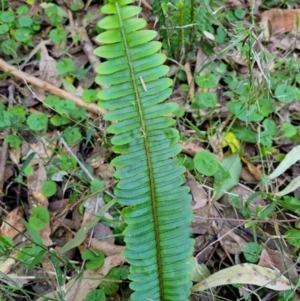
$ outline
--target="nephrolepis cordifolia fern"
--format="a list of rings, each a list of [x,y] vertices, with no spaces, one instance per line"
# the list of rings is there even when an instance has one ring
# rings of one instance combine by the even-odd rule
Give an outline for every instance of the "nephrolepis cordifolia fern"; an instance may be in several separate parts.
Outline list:
[[[131,297],[132,301],[154,300],[159,301],[187,301],[190,294],[191,281],[189,277],[190,267],[189,262],[193,247],[193,241],[190,237],[190,224],[192,219],[191,200],[187,187],[183,186],[185,169],[180,165],[176,155],[182,150],[178,144],[179,136],[177,130],[171,127],[176,121],[166,116],[178,108],[176,104],[164,101],[171,95],[171,79],[164,77],[170,69],[163,64],[166,58],[164,54],[160,53],[161,43],[153,40],[156,35],[155,31],[143,29],[147,21],[136,17],[141,11],[140,7],[130,5],[134,0],[112,0],[102,8],[102,12],[108,15],[97,24],[106,31],[97,37],[97,41],[104,45],[95,50],[96,54],[108,60],[98,66],[96,82],[102,85],[111,85],[99,93],[100,105],[109,111],[103,118],[113,122],[108,128],[108,132],[114,134],[112,141],[114,153],[121,154],[110,162],[117,168],[115,175],[119,180],[114,192],[119,203],[127,207],[121,212],[127,226],[124,232],[126,247],[124,254],[130,266],[130,286],[134,291]]]
[[[159,33],[164,44],[163,47],[168,51],[168,55],[173,58],[172,51],[170,41],[170,34],[169,30],[168,21],[167,10],[168,0],[154,0],[153,3],[152,8],[153,6],[153,11],[158,20],[158,23]]]
[[[181,62],[187,57],[188,52],[196,49],[195,44],[199,43],[200,39],[203,35],[203,31],[208,31],[213,32],[211,11],[207,8],[215,9],[220,7],[222,0],[157,0],[153,0],[153,11],[158,19],[159,29],[164,48],[168,51],[169,56]]]
[[[159,29],[164,45],[167,51],[169,56],[177,60],[181,60],[185,58],[186,52],[188,49],[189,41],[193,32],[192,28],[194,19],[194,14],[195,10],[194,3],[195,0],[153,0],[153,10],[158,19]]]

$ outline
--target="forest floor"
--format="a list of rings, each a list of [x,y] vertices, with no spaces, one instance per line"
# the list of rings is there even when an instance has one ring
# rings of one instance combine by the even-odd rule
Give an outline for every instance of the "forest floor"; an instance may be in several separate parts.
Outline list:
[[[170,70],[167,76],[173,79],[173,92],[169,100],[178,103],[179,108],[174,114],[182,148],[179,158],[186,169],[186,183],[191,189],[193,211],[192,234],[195,240],[192,281],[200,288],[191,296],[191,300],[300,300],[299,256],[300,242],[300,63],[298,56],[300,49],[299,31],[300,7],[298,1],[270,0],[265,1],[221,0],[195,2],[196,17],[193,24],[180,23],[178,1],[171,1],[174,5],[165,6],[165,20],[170,40],[164,38],[165,31],[155,15],[152,0],[135,1],[142,9],[140,16],[148,20],[147,28],[158,31],[157,39],[161,40]],[[124,248],[122,232],[126,226],[120,214],[122,207],[113,200],[113,189],[116,184],[113,174],[115,169],[109,162],[115,157],[106,128],[110,124],[101,118],[106,111],[97,105],[97,92],[104,87],[95,84],[96,68],[102,62],[93,52],[99,45],[95,38],[101,32],[96,23],[103,18],[98,1],[4,1],[0,3],[0,269],[0,300],[80,300],[129,300],[128,267],[121,252]],[[187,35],[182,41],[175,39],[179,25],[186,26],[183,32]],[[278,279],[270,285],[264,280],[269,269]],[[200,289],[203,279],[212,279],[209,292]],[[98,267],[105,278],[100,280],[95,271]],[[239,264],[243,264],[243,281],[240,274]],[[93,214],[100,208],[101,220]]]

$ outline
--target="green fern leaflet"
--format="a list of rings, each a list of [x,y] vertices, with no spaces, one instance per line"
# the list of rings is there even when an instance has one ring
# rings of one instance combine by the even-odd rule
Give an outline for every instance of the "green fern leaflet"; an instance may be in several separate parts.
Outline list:
[[[171,94],[171,79],[164,77],[170,69],[163,64],[166,58],[160,51],[161,43],[153,40],[156,35],[155,31],[143,29],[147,21],[136,17],[141,11],[141,7],[131,6],[132,0],[114,0],[103,6],[102,13],[109,14],[97,24],[106,31],[96,38],[102,45],[94,53],[108,60],[98,66],[96,82],[101,85],[110,85],[99,93],[100,105],[109,111],[103,118],[113,122],[108,128],[108,132],[114,134],[112,140],[114,152],[120,155],[110,163],[116,167],[115,177],[119,179],[115,192],[115,196],[120,204],[127,206],[121,213],[128,227],[124,231],[126,246],[124,254],[130,266],[130,286],[134,291],[131,297],[131,301],[187,301],[190,294],[191,281],[189,276],[190,268],[189,262],[193,248],[193,241],[190,237],[190,224],[192,219],[191,200],[187,187],[183,186],[185,169],[180,165],[176,155],[182,150],[178,144],[179,136],[178,131],[171,127],[176,121],[166,116],[177,109],[177,104],[164,102]]]

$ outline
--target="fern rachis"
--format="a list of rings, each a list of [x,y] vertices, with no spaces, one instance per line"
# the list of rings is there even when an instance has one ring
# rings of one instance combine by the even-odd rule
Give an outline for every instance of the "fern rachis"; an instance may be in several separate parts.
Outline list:
[[[163,78],[167,73],[169,67],[162,65],[166,57],[159,52],[162,43],[152,40],[156,35],[156,31],[144,30],[146,21],[135,17],[141,10],[138,6],[131,6],[132,0],[112,0],[102,8],[102,12],[109,15],[97,24],[107,31],[98,36],[98,41],[104,44],[94,52],[108,60],[97,68],[98,75],[95,82],[111,87],[99,92],[100,104],[109,111],[103,118],[115,122],[107,130],[114,135],[112,139],[114,152],[120,154],[111,162],[117,169],[114,176],[120,180],[115,190],[115,196],[120,204],[127,206],[122,213],[127,226],[124,232],[126,247],[124,254],[130,266],[131,288],[135,291],[131,297],[132,301],[154,300],[158,301],[187,301],[190,293],[189,262],[193,247],[189,227],[192,217],[188,188],[184,186],[184,168],[180,166],[176,156],[182,150],[178,144],[179,136],[177,130],[170,127],[174,124],[173,120],[166,116],[177,108],[176,104],[164,101],[171,93],[171,79]]]

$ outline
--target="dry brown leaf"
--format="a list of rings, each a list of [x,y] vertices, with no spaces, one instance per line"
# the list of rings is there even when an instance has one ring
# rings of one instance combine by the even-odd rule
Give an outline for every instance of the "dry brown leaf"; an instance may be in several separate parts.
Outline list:
[[[29,191],[28,194],[28,201],[31,206],[32,206],[31,208],[35,207],[36,206],[41,206],[48,207],[48,198],[44,196],[41,192],[31,191]]]
[[[92,219],[95,214],[95,208],[98,206],[100,208],[104,206],[105,204],[102,197],[92,196],[93,197],[89,197],[84,204],[85,210],[81,224],[81,228],[82,227]],[[105,214],[104,216],[106,216]]]
[[[230,228],[226,225],[220,225],[218,231],[217,236],[225,252],[233,255],[242,253],[243,250],[247,243],[245,240],[238,235],[233,232],[233,229]]]
[[[43,242],[46,247],[48,247],[54,244],[53,243],[53,242],[50,237],[51,235],[51,228],[49,222],[43,229],[38,231],[39,234],[42,239]]]
[[[295,49],[300,50],[300,43],[297,36],[295,37],[290,37],[279,39],[275,37],[271,37],[270,40],[276,48],[282,49],[285,50]]]
[[[123,264],[125,260],[124,256],[120,254],[105,258],[105,262],[101,268],[95,271],[87,270],[83,272],[83,276],[82,274],[77,281],[76,276],[66,284],[64,290],[66,292],[65,301],[80,301],[85,300],[86,295],[92,290],[98,287],[101,283],[103,279],[113,267],[119,266]],[[58,298],[57,292],[52,292],[42,297],[37,299],[37,301],[42,301],[46,298]]]
[[[14,148],[10,148],[9,151],[9,157],[12,162],[17,165],[20,163],[21,151],[20,147],[19,149]]]
[[[280,252],[268,248],[264,248],[260,256],[260,260],[258,264],[259,266],[271,268],[277,268],[281,273],[285,273],[288,269],[289,273],[288,271],[289,276],[293,283],[295,283],[299,276],[296,269],[295,264],[287,255],[283,254]]]
[[[60,87],[62,83],[60,79],[59,78],[59,73],[57,69],[56,70],[56,65],[57,63],[55,59],[48,54],[48,51],[45,45],[46,44],[42,44],[40,48],[40,52],[41,56],[39,64],[40,75],[39,78],[57,87]]]
[[[216,209],[209,204],[207,204],[207,205],[199,209],[193,210],[194,214],[194,218],[192,222],[192,229],[194,234],[204,234],[208,233],[211,227],[210,225],[211,221],[212,218],[217,217],[215,218],[220,218],[220,217]]]
[[[11,257],[4,260],[5,261],[0,260],[0,272],[6,274],[6,275],[10,272],[12,268],[15,264],[16,262],[15,258],[17,257],[17,254],[12,255],[12,254],[10,255]]]
[[[39,66],[40,73],[39,78],[44,81],[49,83],[59,88],[62,84],[60,79],[59,78],[59,74],[56,68],[56,60],[49,55],[47,49],[44,42],[39,45],[41,57],[40,59]],[[39,100],[44,100],[45,96],[45,90],[42,89],[34,86],[33,85],[32,90],[36,96]]]
[[[187,154],[193,157],[194,156],[200,151],[206,150],[200,146],[196,145],[195,143],[183,141],[180,141],[180,145],[182,146],[182,152]]]
[[[194,248],[195,252],[198,252],[206,247],[209,241],[208,232],[207,234],[201,235],[196,236],[195,239],[195,243]],[[204,262],[203,258],[203,254],[202,253],[200,258],[197,256],[198,259],[201,259],[201,262]]]
[[[3,177],[3,183],[5,182],[9,179],[14,176],[14,169],[13,169],[11,164],[6,164]],[[1,191],[1,188],[0,190]],[[0,194],[1,196],[1,193]]]
[[[225,252],[224,249],[220,248],[216,248],[216,253],[220,259],[220,266],[221,266],[223,262],[229,258],[231,261],[232,262],[231,258],[227,255],[229,254]]]
[[[265,39],[269,39],[273,35],[287,33],[291,32],[292,33],[296,33],[300,30],[297,27],[297,23],[299,23],[300,15],[300,9],[281,10],[281,9],[274,8],[263,12],[261,15],[260,27],[264,29],[264,35]]]
[[[247,64],[249,64],[246,56],[242,56],[240,52],[238,51],[233,50],[229,52],[223,57],[226,57],[228,62],[232,61],[237,64],[241,66],[247,67],[247,70],[250,70],[248,69],[249,65]]]
[[[109,243],[114,244],[115,240],[114,237],[113,232],[110,227],[101,222],[100,222],[94,227],[93,236],[96,239],[100,239],[101,241],[105,241]]]
[[[113,174],[115,171],[114,167],[110,164],[101,164],[95,171],[95,175],[99,175],[102,180],[107,181],[108,181],[114,178],[113,175]]]
[[[241,159],[247,166],[252,175],[254,176],[257,181],[260,181],[262,173],[260,169],[259,168],[255,166],[245,158],[243,157],[241,157]]]
[[[283,276],[271,269],[262,267],[252,264],[240,264],[221,270],[208,277],[204,280],[198,283],[192,287],[192,292],[201,291],[212,288],[218,286],[232,284],[251,284],[256,285],[260,287],[266,287],[276,291],[281,291],[288,290],[293,288],[286,277]]]
[[[37,138],[36,142],[32,143],[30,143],[30,149],[29,151],[24,148],[24,152],[22,149],[22,154],[25,158],[29,156],[32,152],[36,153],[32,160],[31,160],[30,164],[33,165],[40,164],[38,163],[43,162],[45,164],[47,164],[53,155],[59,139],[55,139],[58,137],[58,132],[55,130],[56,131],[48,132],[45,137],[41,136],[37,136],[36,138]]]
[[[240,178],[245,182],[248,184],[257,183],[257,180],[256,179],[247,168],[243,167],[242,168]]]
[[[222,144],[224,140],[224,135],[225,134],[221,133],[221,127],[216,133],[210,136],[210,135],[208,136],[209,144],[212,148],[213,149],[213,153],[215,154],[218,161],[222,161],[224,157],[226,157],[223,152],[223,149]]]
[[[86,208],[84,212],[83,219],[82,217],[81,227],[83,227],[86,223],[90,222],[95,214],[95,211],[90,209],[88,209]]]
[[[47,176],[45,168],[42,161],[39,161],[39,163],[38,167],[33,173],[28,176],[27,177],[28,195],[30,208],[34,208],[33,207],[38,205],[48,207],[48,199],[41,193],[42,191],[42,187],[43,183],[47,180]]]
[[[64,200],[59,200],[51,202],[49,204],[48,208],[49,212],[52,212],[50,222],[51,230],[52,235],[63,223],[68,213],[67,205],[68,203],[68,199],[62,199]]]
[[[195,247],[195,251],[201,250],[197,255],[198,262],[201,263],[207,263],[207,261],[211,258],[214,251],[214,246],[210,245],[206,247],[203,250],[203,244],[202,247],[198,247],[198,250]],[[206,243],[210,242],[209,241],[209,238],[206,238],[208,239],[203,241]]]
[[[244,6],[244,2],[237,0],[225,0],[225,4],[227,8],[235,8],[240,6]]]
[[[192,208],[193,210],[198,209],[203,207],[207,204],[208,200],[208,197],[205,191],[198,182],[192,179],[191,179],[186,182],[186,183],[190,188],[192,196],[193,196],[193,200],[195,203]]]
[[[5,218],[2,225],[0,229],[0,235],[6,235],[13,239],[21,232],[25,231],[25,227],[22,221],[23,216],[24,212],[21,206],[20,206],[8,213],[8,214]]]
[[[206,68],[203,68],[203,70],[201,70],[203,66],[204,65],[210,62],[210,58],[206,55],[202,49],[202,47],[198,47],[196,61],[195,72],[199,73],[199,75],[204,75],[211,72]],[[202,72],[199,72],[200,71]]]

